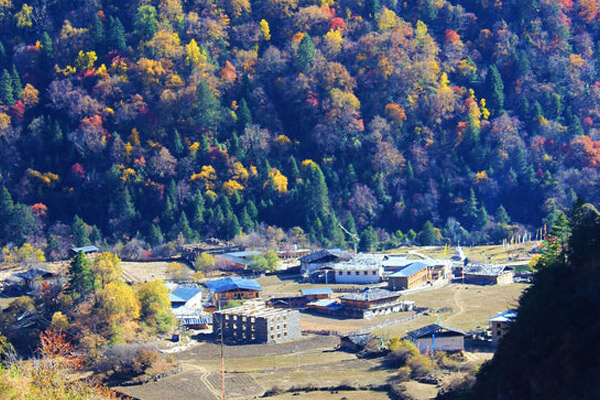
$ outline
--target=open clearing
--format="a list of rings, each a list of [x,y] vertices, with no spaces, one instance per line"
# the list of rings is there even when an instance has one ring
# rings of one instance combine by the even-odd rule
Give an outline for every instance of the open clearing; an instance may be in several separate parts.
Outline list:
[[[167,280],[168,278],[167,274],[168,262],[135,262],[123,261],[121,264],[124,279],[129,282],[146,282],[158,279]]]

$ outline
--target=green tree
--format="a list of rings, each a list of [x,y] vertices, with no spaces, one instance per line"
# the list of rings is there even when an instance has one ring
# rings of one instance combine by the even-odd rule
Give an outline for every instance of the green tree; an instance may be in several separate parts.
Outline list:
[[[75,300],[84,300],[94,287],[94,278],[90,269],[90,262],[86,255],[81,251],[75,255],[70,264],[68,272],[68,281],[67,292],[71,294]]]
[[[11,106],[15,104],[13,84],[11,76],[6,69],[2,71],[2,75],[0,78],[0,101],[6,105]]]
[[[369,226],[361,232],[359,246],[359,250],[362,252],[369,252],[374,251],[377,247],[378,243],[378,239],[377,234],[374,229],[370,226]]]
[[[110,17],[109,22],[108,36],[108,40],[110,48],[122,51],[126,49],[127,45],[125,35],[125,30],[122,23],[118,17],[116,18]]]
[[[418,236],[419,244],[427,246],[435,245],[438,239],[437,234],[433,225],[429,220],[423,226],[421,231],[419,232]]]
[[[73,223],[71,229],[73,235],[73,239],[76,247],[86,246],[86,245],[90,244],[89,232],[88,227],[84,222],[79,216],[75,215]]]
[[[313,67],[314,59],[316,54],[316,50],[312,40],[308,33],[304,33],[304,35],[299,45],[297,50],[295,59],[296,63],[296,67],[301,71],[306,73]]]
[[[499,71],[495,65],[492,65],[489,69],[487,79],[487,85],[488,91],[490,95],[489,108],[496,116],[504,112],[504,85]]]
[[[495,221],[498,223],[503,224],[509,224],[510,222],[510,218],[504,207],[501,204],[496,211],[494,217]]]
[[[252,114],[245,99],[246,98],[242,98],[239,108],[238,117],[238,128],[239,132],[243,132],[246,126],[252,124],[253,119],[252,118]]]
[[[22,90],[23,92],[23,88],[20,77],[15,65],[13,63],[11,74],[13,90],[14,97],[20,97]]]
[[[91,36],[95,46],[95,48],[100,49],[103,47],[106,38],[105,35],[104,23],[96,13],[94,19],[93,25],[91,31]]]
[[[380,0],[366,0],[364,3],[364,14],[363,14],[365,18],[372,19],[376,17],[381,11],[381,5]]]
[[[223,117],[222,114],[220,101],[215,96],[206,82],[202,81],[197,85],[197,111],[196,120],[199,126],[205,129],[213,132],[217,132]]]
[[[204,273],[208,270],[214,269],[216,263],[214,258],[211,254],[204,252],[197,256],[197,257],[194,264],[196,270]]]
[[[138,8],[134,18],[134,26],[138,34],[145,40],[152,38],[156,33],[158,29],[157,11],[154,6],[150,5],[143,5]]]
[[[276,252],[272,250],[266,251],[265,258],[267,262],[267,267],[270,272],[276,271],[279,264],[279,257],[278,257]]]
[[[6,243],[11,240],[12,235],[12,231],[14,207],[14,203],[11,195],[6,187],[2,186],[0,190],[0,221],[3,221],[0,224],[0,243]]]
[[[140,303],[141,309],[140,318],[146,326],[159,333],[167,333],[173,328],[175,320],[171,310],[171,304],[169,298],[169,291],[162,280],[155,280],[142,284],[136,287],[136,296]]]
[[[149,243],[153,246],[157,246],[163,243],[164,243],[164,236],[159,226],[155,224],[154,223],[151,227],[150,232],[148,239]]]

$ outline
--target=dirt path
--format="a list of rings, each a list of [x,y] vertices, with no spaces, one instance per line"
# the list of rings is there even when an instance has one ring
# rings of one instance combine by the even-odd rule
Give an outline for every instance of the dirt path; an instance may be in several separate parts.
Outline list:
[[[217,399],[221,397],[221,392],[215,388],[209,380],[210,372],[204,368],[196,364],[186,363],[181,363],[182,367],[184,371],[189,370],[193,370],[197,371],[201,373],[200,379],[202,383],[204,383],[210,392],[210,393],[214,395]]]
[[[456,317],[464,313],[465,309],[464,304],[461,298],[460,294],[462,291],[460,286],[457,286],[457,289],[453,296],[453,299],[456,306],[459,311],[457,313],[453,314],[444,320],[444,324]]]

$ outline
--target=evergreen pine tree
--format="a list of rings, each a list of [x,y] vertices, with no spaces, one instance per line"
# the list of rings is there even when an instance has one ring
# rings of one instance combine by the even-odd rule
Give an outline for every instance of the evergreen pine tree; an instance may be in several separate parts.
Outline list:
[[[20,97],[21,93],[23,90],[23,88],[20,77],[15,65],[13,63],[11,74],[13,90],[14,97],[16,98]]]
[[[423,226],[421,231],[418,235],[418,240],[420,244],[426,246],[430,246],[436,244],[437,240],[437,236],[433,224],[428,220]]]
[[[293,155],[291,155],[288,160],[287,171],[288,182],[295,183],[296,181],[300,176],[300,172],[298,168],[296,160]]]
[[[52,40],[47,32],[43,32],[41,40],[41,44],[42,68],[48,68],[53,66],[54,54],[53,45]]]
[[[253,231],[254,229],[254,224],[247,210],[247,207],[244,207],[241,213],[240,220],[241,227],[244,233],[249,233]]]
[[[6,187],[2,186],[0,190],[0,221],[2,221],[0,224],[0,245],[7,244],[5,243],[9,242],[12,236],[12,231],[14,208],[14,203],[12,197]]]
[[[376,250],[378,239],[377,234],[374,229],[370,226],[369,226],[361,232],[359,246],[359,250],[362,252],[371,252]]]
[[[470,226],[475,223],[479,213],[479,209],[478,204],[474,190],[471,187],[469,197],[464,204],[465,206],[463,212],[463,216],[468,223],[466,224]]]
[[[190,228],[186,213],[182,212],[179,219],[178,225],[179,229],[178,233],[182,233],[184,237],[187,241],[191,241],[194,240],[195,236],[196,236],[192,229]]]
[[[380,0],[366,0],[364,3],[364,17],[368,19],[374,19],[376,15],[380,13],[381,11],[381,5]]]
[[[164,243],[164,236],[159,226],[155,224],[154,223],[151,227],[150,232],[148,238],[149,243],[153,246],[157,246],[163,243]]]
[[[157,12],[155,7],[151,5],[143,5],[138,8],[134,18],[134,27],[138,35],[144,40],[149,40],[155,35],[158,30]]]
[[[6,51],[4,46],[2,42],[0,40],[0,66],[5,66],[6,64]]]
[[[77,215],[75,215],[73,223],[71,229],[73,235],[73,239],[76,247],[80,247],[85,246],[90,244],[89,232],[87,226],[81,218]]]
[[[305,32],[304,35],[298,47],[295,60],[296,62],[296,66],[300,71],[305,73],[309,71],[312,67],[314,62],[314,58],[316,53],[315,47],[310,36]]]
[[[177,129],[174,129],[173,136],[173,153],[177,156],[182,156],[185,149],[182,142],[181,137]]]
[[[510,218],[507,213],[505,208],[501,204],[496,211],[494,217],[496,222],[500,224],[509,224],[510,222]]]
[[[220,101],[215,96],[210,88],[205,81],[201,81],[197,87],[197,107],[198,111],[196,117],[197,123],[201,127],[214,132],[218,131],[221,122],[223,118],[222,114]]]
[[[490,96],[489,107],[492,112],[496,115],[500,115],[504,110],[504,85],[499,71],[495,65],[492,65],[488,71],[487,82],[488,89]]]
[[[72,295],[75,300],[79,299],[83,300],[91,290],[93,287],[93,276],[90,270],[90,263],[85,254],[82,252],[77,253],[71,262],[68,272],[68,286],[66,291]]]
[[[579,136],[584,135],[584,132],[583,127],[579,118],[577,115],[574,115],[572,119],[572,123],[569,127],[569,134],[575,136]]]
[[[97,14],[95,14],[94,19],[93,25],[91,31],[91,36],[94,43],[94,48],[103,48],[105,40],[105,33],[104,24]]]
[[[102,236],[101,232],[97,226],[95,224],[92,228],[92,232],[90,238],[90,239],[93,244],[100,245],[102,241]]]
[[[250,110],[244,97],[241,99],[238,115],[238,126],[239,132],[243,132],[244,129],[247,125],[252,124],[252,115]]]
[[[14,93],[13,85],[11,76],[8,71],[4,69],[0,78],[0,101],[6,105],[11,106],[15,104]]]
[[[47,260],[53,261],[59,258],[60,248],[59,243],[55,235],[49,235],[46,241],[47,245],[46,246],[45,253]]]
[[[127,47],[125,35],[125,30],[121,22],[118,17],[116,18],[110,17],[109,22],[109,29],[108,34],[109,44],[112,49],[115,49],[120,51],[124,51]]]
[[[482,204],[478,211],[475,225],[475,229],[478,230],[483,230],[489,222],[489,216],[486,209],[483,204]]]
[[[240,225],[237,216],[231,211],[226,214],[225,218],[224,231],[224,237],[228,240],[232,239],[240,233]]]

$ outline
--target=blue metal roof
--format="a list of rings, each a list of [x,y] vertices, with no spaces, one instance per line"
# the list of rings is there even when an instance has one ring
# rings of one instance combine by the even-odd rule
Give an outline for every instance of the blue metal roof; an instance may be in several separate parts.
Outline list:
[[[310,295],[328,295],[333,293],[332,289],[328,287],[324,287],[322,288],[318,288],[300,289],[301,293],[305,296]]]
[[[488,320],[491,322],[511,322],[515,320],[517,316],[517,311],[515,310],[509,310],[502,312],[493,317]]]
[[[85,253],[94,252],[100,251],[98,250],[100,249],[96,246],[92,245],[88,245],[88,246],[79,247],[75,247],[70,250],[78,254],[81,251]]]
[[[187,302],[203,290],[195,285],[193,286],[178,286],[171,292],[170,297],[170,302]]]
[[[229,277],[227,278],[211,281],[205,283],[206,287],[210,289],[213,292],[218,293],[233,290],[240,289],[262,291],[262,287],[255,280],[236,277]]]
[[[422,262],[413,262],[406,267],[401,270],[389,275],[389,277],[409,277],[420,271],[425,268],[427,268],[427,264],[426,264]]]

